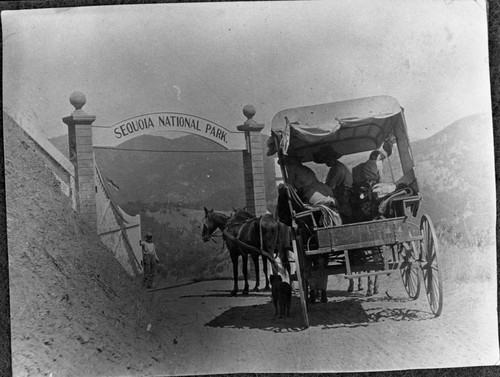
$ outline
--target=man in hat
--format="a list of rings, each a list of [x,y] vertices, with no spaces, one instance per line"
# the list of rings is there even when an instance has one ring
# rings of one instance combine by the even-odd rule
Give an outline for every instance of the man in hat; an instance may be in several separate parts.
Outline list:
[[[385,155],[381,151],[376,150],[371,152],[368,160],[365,162],[354,167],[353,170],[353,179],[355,187],[370,187],[377,183],[381,182],[382,161],[385,159]]]
[[[145,241],[140,240],[140,244],[142,248],[143,256],[143,261],[144,275],[143,282],[147,289],[152,288],[154,276],[154,269],[155,263],[159,263],[159,260],[157,256],[155,246],[152,240],[152,235],[149,231],[145,236]]]
[[[303,201],[311,205],[325,205],[334,208],[337,204],[334,198],[332,189],[318,180],[313,170],[302,164],[302,157],[295,155],[289,155],[284,158],[284,162],[286,166],[288,177],[287,182],[294,187]]]
[[[342,155],[336,151],[330,145],[326,145],[321,147],[318,151],[313,154],[313,161],[316,163],[325,164],[330,168],[327,176],[325,182],[332,190],[335,198],[338,203],[338,207],[344,223],[349,223],[351,219],[352,215],[351,200],[353,180],[351,173],[347,167],[338,160]]]

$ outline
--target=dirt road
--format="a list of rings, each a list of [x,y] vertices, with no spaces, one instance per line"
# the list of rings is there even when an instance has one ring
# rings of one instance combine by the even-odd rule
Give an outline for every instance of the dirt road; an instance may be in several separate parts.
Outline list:
[[[327,304],[314,304],[310,309],[310,327],[304,330],[297,291],[293,298],[291,319],[276,319],[268,292],[251,293],[247,296],[229,297],[232,281],[205,282],[152,292],[154,303],[164,309],[165,316],[159,316],[151,327],[151,334],[171,351],[167,357],[169,366],[163,365],[147,372],[177,374],[255,372],[285,372],[310,371],[321,372],[469,366],[497,363],[498,355],[495,351],[496,333],[491,331],[491,322],[496,322],[495,309],[495,290],[491,283],[444,286],[445,304],[442,315],[436,318],[431,314],[424,291],[416,301],[408,299],[399,276],[381,277],[381,294],[369,298],[359,293],[346,294],[347,281],[335,276],[330,277]]]

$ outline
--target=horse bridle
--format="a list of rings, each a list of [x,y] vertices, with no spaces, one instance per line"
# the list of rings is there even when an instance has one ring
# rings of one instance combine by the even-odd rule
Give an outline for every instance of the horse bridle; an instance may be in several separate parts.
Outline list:
[[[258,220],[259,231],[260,239],[260,250],[263,250],[263,244],[262,221],[262,216],[260,219],[256,218],[251,218],[244,221],[239,228],[236,237],[238,239],[240,238],[244,225],[252,221]],[[220,237],[224,238],[224,230],[223,232],[218,225],[211,234],[206,237],[216,243],[218,242],[213,238]],[[208,230],[207,216],[205,215],[202,220],[203,226]],[[228,218],[227,223],[229,223],[234,217],[234,213]],[[224,241],[221,247],[224,248]],[[220,231],[220,234],[215,232]]]
[[[207,238],[215,243],[217,243],[218,242],[214,239],[217,238],[222,237],[222,232],[218,226],[217,226],[211,234],[207,236]],[[207,228],[207,233],[208,231],[207,217],[205,215],[202,220],[202,224]],[[216,232],[220,231],[219,232],[219,233]]]

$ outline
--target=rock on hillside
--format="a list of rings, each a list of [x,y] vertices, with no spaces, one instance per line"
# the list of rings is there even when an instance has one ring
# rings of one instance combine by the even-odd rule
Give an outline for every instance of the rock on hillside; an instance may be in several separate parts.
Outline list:
[[[82,223],[72,209],[68,198],[61,194],[58,183],[31,142],[8,116],[4,113],[5,171],[7,214],[8,252],[9,257],[13,370],[15,375],[51,375],[58,376],[81,375],[115,375],[134,374],[155,363],[165,363],[166,349],[160,350],[159,345],[146,330],[148,324],[155,324],[154,312],[150,308],[149,296],[145,295],[138,281],[130,278],[89,227]]]

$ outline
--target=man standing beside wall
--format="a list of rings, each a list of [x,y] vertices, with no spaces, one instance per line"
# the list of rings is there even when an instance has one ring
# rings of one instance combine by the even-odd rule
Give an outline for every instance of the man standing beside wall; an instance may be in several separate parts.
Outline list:
[[[144,275],[143,282],[147,289],[152,288],[154,277],[154,269],[155,263],[159,263],[159,260],[157,256],[155,246],[152,240],[152,234],[147,232],[146,237],[146,241],[140,240],[140,244],[142,248],[143,257],[143,261]]]

